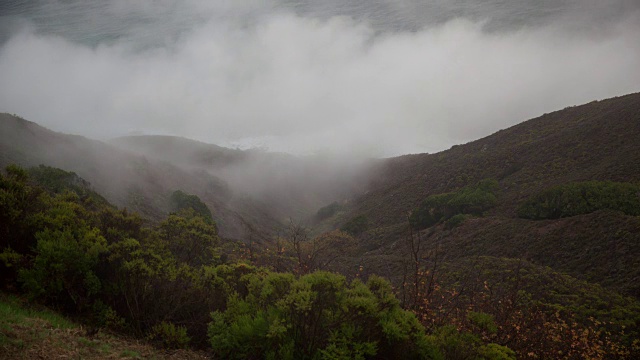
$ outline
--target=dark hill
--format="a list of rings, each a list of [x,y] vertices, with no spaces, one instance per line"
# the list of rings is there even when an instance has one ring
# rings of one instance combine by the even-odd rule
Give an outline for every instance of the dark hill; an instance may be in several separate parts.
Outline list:
[[[428,195],[450,191],[486,178],[496,178],[502,186],[503,198],[494,213],[509,216],[515,215],[515,208],[520,201],[541,190],[556,185],[574,181],[593,180],[640,181],[640,93],[568,108],[527,121],[482,139],[435,154],[408,155],[390,159],[381,166],[372,191],[356,200],[353,213],[364,213],[376,224],[392,224],[406,220],[406,212],[412,210]]]
[[[337,227],[356,217],[366,217],[369,228],[360,237],[370,251],[366,256],[368,265],[380,272],[393,273],[393,267],[389,265],[391,254],[396,254],[399,262],[402,257],[401,246],[409,235],[408,214],[417,208],[428,196],[457,190],[486,178],[498,180],[497,205],[479,218],[470,218],[451,231],[441,224],[423,231],[421,235],[426,247],[432,249],[440,243],[450,261],[467,256],[490,256],[524,258],[583,279],[614,287],[640,297],[640,218],[617,212],[606,211],[556,220],[537,221],[518,219],[516,209],[528,198],[554,186],[589,180],[640,183],[640,93],[567,108],[525,122],[476,141],[435,154],[408,155],[389,159],[379,166],[368,193],[351,201],[348,213],[327,220]]]

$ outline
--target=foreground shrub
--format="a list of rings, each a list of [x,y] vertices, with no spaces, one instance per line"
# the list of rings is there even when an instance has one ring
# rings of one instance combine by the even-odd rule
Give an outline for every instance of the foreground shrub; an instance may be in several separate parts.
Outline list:
[[[251,358],[305,359],[357,359],[380,358],[388,359],[437,358],[439,354],[435,348],[426,338],[422,327],[414,315],[401,309],[388,282],[378,277],[373,277],[365,284],[356,279],[348,285],[344,276],[324,272],[315,272],[296,279],[292,274],[271,273],[265,276],[251,275],[247,295],[232,294],[229,298],[226,311],[213,313],[209,329],[210,343],[215,353],[222,358],[246,359]]]
[[[162,345],[163,347],[175,349],[182,348],[186,348],[190,340],[185,327],[177,326],[170,322],[163,322],[152,327],[152,328],[148,336],[148,339]]]

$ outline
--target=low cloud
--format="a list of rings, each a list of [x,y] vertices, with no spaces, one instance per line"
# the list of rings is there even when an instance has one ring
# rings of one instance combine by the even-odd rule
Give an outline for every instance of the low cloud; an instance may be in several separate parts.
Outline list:
[[[137,24],[129,26],[125,37],[90,43],[72,37],[44,32],[34,23],[12,32],[0,49],[0,111],[12,112],[55,130],[104,139],[134,133],[178,135],[227,146],[258,147],[297,153],[354,151],[367,156],[387,156],[415,152],[432,152],[488,135],[493,132],[546,112],[598,99],[640,91],[640,14],[633,10],[601,26],[567,26],[584,14],[562,16],[538,26],[521,26],[505,30],[491,30],[489,19],[452,18],[413,30],[381,31],[368,17],[316,16],[283,7],[252,4],[207,6],[197,1],[186,2],[183,10],[159,9],[115,0],[109,9],[123,15],[127,10],[157,18],[159,13],[193,19],[192,26],[181,20],[158,27],[161,37],[151,29]]]

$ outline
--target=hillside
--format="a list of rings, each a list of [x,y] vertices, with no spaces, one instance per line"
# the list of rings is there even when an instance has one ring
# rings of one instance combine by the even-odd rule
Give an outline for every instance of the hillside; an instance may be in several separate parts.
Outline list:
[[[264,205],[245,196],[238,196],[232,193],[225,182],[208,173],[194,169],[181,168],[164,161],[160,161],[130,152],[106,143],[74,135],[61,134],[42,127],[34,123],[9,114],[0,114],[0,167],[13,163],[26,167],[43,164],[74,172],[91,183],[94,188],[112,203],[139,213],[152,221],[164,218],[169,211],[169,197],[174,190],[182,190],[199,196],[210,207],[223,237],[244,239],[250,233],[258,232],[268,234],[278,229],[281,225]]]
[[[368,171],[373,161],[369,159],[360,159],[317,154],[318,155],[297,156],[260,150],[241,150],[225,148],[215,145],[173,136],[130,136],[113,139],[110,143],[148,158],[166,162],[183,169],[203,171],[223,180],[234,194],[242,194],[266,205],[273,216],[284,221],[290,218],[298,220],[310,217],[321,207],[337,200],[342,200],[363,192],[368,178]]]
[[[451,231],[441,224],[423,231],[420,235],[427,249],[442,248],[448,261],[482,255],[528,259],[536,263],[640,297],[640,265],[637,261],[640,250],[640,218],[616,212],[607,211],[554,220],[535,221],[518,218],[516,210],[528,198],[554,186],[589,180],[640,183],[640,93],[567,108],[522,123],[482,139],[435,154],[408,155],[389,159],[379,166],[370,191],[363,196],[354,198],[345,212],[326,221],[334,226],[341,226],[357,216],[366,217],[369,228],[360,237],[370,251],[364,257],[373,272],[397,273],[389,264],[390,258],[402,262],[402,245],[409,236],[408,217],[429,196],[458,190],[488,177],[498,181],[497,203],[480,217],[469,219]]]
[[[410,155],[376,161],[347,171],[346,166],[363,163],[228,149],[175,137],[133,137],[114,140],[118,145],[53,132],[12,115],[0,115],[0,164],[47,165],[25,169],[10,165],[0,172],[0,262],[3,291],[22,294],[98,328],[152,341],[158,347],[204,349],[219,358],[306,358],[342,354],[343,358],[481,358],[492,359],[539,358],[638,358],[640,351],[640,105],[640,93],[549,113],[479,140],[435,154]],[[13,358],[49,351],[88,357],[158,354],[156,350],[111,337],[78,338],[80,329],[53,329],[50,323],[26,317],[12,299],[0,305],[20,315],[0,324],[0,344]],[[313,230],[281,218],[285,213],[311,214]]]

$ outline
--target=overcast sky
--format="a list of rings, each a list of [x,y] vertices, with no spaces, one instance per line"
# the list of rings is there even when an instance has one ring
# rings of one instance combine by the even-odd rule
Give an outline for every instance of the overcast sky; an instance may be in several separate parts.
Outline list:
[[[420,152],[433,152],[476,139],[544,113],[595,100],[640,91],[640,2],[633,0],[560,0],[482,1],[354,0],[346,1],[276,0],[248,1],[164,0],[11,1],[0,4],[0,111],[14,113],[52,129],[102,139],[130,134],[172,134],[231,147],[261,146],[271,150],[301,153],[350,151],[370,156],[386,156]]]

